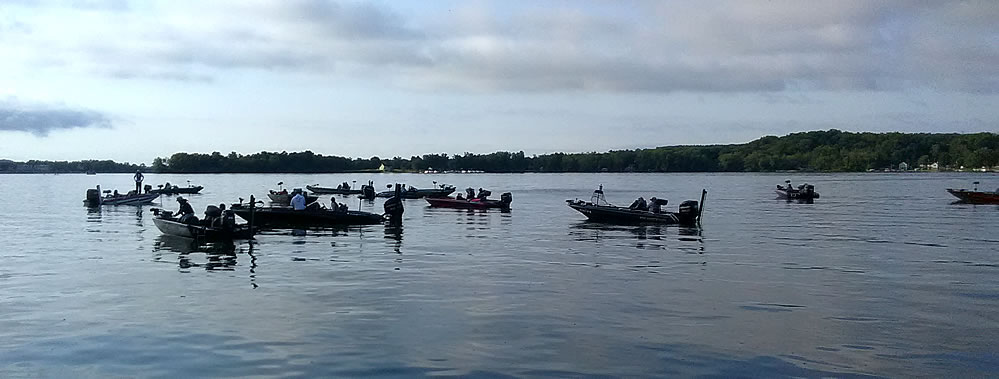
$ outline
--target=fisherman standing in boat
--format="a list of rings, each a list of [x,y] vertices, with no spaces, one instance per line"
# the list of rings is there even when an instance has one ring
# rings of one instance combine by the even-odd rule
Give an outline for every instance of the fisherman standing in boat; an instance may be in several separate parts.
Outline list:
[[[141,172],[140,170],[137,170],[133,177],[133,178],[135,182],[135,193],[138,194],[142,194],[141,189],[142,189],[141,185],[143,180],[144,180],[144,176]]]
[[[306,199],[304,195],[303,195],[301,191],[296,189],[295,194],[291,199],[290,203],[294,210],[306,210]]]

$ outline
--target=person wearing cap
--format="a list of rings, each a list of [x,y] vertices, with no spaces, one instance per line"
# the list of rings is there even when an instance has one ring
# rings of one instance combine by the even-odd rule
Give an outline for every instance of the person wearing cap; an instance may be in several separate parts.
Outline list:
[[[186,214],[195,214],[195,213],[192,207],[189,203],[184,197],[178,196],[176,200],[180,204],[180,208],[176,214],[179,216],[182,216]]]
[[[135,192],[136,194],[140,194],[142,193],[142,189],[141,185],[143,180],[144,180],[144,176],[139,169],[138,169],[133,177],[133,178],[135,182]]]

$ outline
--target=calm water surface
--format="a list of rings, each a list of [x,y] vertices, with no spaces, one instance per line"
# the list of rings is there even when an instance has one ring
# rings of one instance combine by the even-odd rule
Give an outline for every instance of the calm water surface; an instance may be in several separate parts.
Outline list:
[[[514,209],[509,213],[430,209],[423,200],[407,200],[404,227],[369,226],[304,233],[272,232],[232,245],[200,245],[163,235],[153,226],[149,207],[177,208],[171,196],[154,206],[87,209],[81,204],[87,187],[129,189],[132,175],[0,175],[0,281],[0,377],[374,376],[796,376],[996,376],[999,367],[999,206],[953,205],[944,187],[968,187],[974,179],[990,188],[999,187],[999,175],[897,174],[792,175],[791,180],[813,182],[823,197],[813,204],[791,204],[774,200],[773,189],[786,175],[637,174],[397,175],[146,175],[147,182],[197,183],[207,187],[201,195],[189,196],[196,210],[253,194],[261,196],[277,182],[332,185],[350,180],[430,186],[432,180],[514,194]],[[608,226],[589,223],[565,205],[565,199],[585,198],[602,183],[611,202],[626,205],[637,196],[669,198],[672,207],[709,189],[702,229],[649,226]],[[360,209],[381,211],[381,199]]]

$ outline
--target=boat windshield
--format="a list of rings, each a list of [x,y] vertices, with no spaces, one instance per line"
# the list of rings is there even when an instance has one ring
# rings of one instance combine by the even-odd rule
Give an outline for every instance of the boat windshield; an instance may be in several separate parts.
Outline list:
[[[605,199],[603,190],[602,189],[602,184],[598,189],[593,192],[590,202],[596,205],[610,205]]]

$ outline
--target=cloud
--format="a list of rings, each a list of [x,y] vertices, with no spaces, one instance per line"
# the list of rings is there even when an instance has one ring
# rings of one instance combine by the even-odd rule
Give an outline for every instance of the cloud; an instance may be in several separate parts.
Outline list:
[[[0,131],[15,131],[28,132],[38,136],[47,136],[50,131],[77,128],[109,128],[113,125],[110,117],[100,112],[89,110],[68,108],[63,106],[43,105],[31,105],[20,102],[15,99],[0,100]]]
[[[123,2],[76,1],[61,9],[22,14],[20,21],[36,33],[7,34],[5,41],[32,58],[25,62],[70,62],[71,68],[113,77],[210,82],[216,77],[239,69],[387,81],[400,87],[481,91],[708,92],[776,92],[800,89],[867,91],[888,91],[913,88],[993,94],[999,87],[999,46],[995,40],[999,3],[992,1],[762,1],[722,0],[702,2],[643,1],[601,2],[459,3],[451,10],[436,4],[416,13],[374,4],[318,0],[291,0],[276,2]]]

